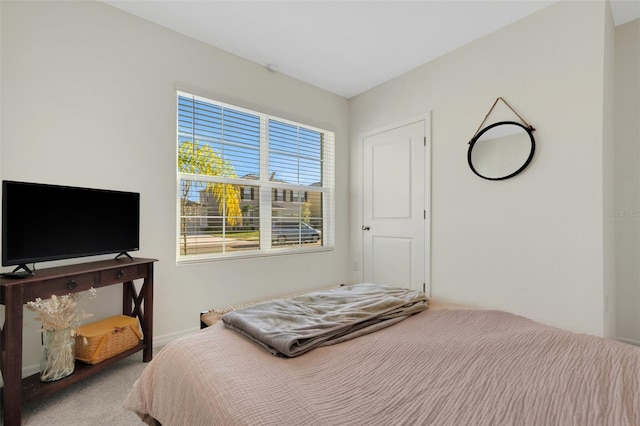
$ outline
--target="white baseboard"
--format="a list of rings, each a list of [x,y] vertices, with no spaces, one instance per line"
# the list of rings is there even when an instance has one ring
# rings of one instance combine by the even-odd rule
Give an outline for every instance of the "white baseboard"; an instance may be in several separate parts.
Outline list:
[[[22,373],[22,378],[27,377],[37,373],[40,371],[40,367],[39,363],[34,365],[27,366],[23,366]]]
[[[159,336],[154,336],[153,348],[155,352],[170,342],[176,339],[198,331],[198,328],[195,328],[167,334]],[[27,377],[37,373],[40,371],[40,364],[33,364],[35,365],[23,366],[22,371],[22,378]],[[4,383],[0,377],[0,387]]]
[[[621,342],[638,346],[640,346],[640,341],[635,340],[621,337],[617,337],[616,340]]]

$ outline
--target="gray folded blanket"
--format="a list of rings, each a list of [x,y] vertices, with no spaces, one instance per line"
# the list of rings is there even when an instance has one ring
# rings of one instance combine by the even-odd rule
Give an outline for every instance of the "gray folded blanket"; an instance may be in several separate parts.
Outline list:
[[[226,326],[239,332],[258,343],[277,356],[292,357],[301,355],[317,347],[339,343],[392,325],[418,312],[428,309],[428,300],[423,292],[392,286],[387,286],[368,283],[340,287],[285,299],[277,300],[256,305],[230,312],[222,316],[222,320]]]

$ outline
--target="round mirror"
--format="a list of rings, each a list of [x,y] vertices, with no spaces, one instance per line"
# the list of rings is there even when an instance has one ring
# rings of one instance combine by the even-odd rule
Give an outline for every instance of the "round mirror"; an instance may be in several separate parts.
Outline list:
[[[535,149],[535,144],[532,127],[526,127],[518,122],[505,121],[492,124],[484,128],[471,140],[468,152],[468,162],[470,167],[475,174],[485,179],[492,180],[502,180],[515,176],[527,167],[533,157]]]

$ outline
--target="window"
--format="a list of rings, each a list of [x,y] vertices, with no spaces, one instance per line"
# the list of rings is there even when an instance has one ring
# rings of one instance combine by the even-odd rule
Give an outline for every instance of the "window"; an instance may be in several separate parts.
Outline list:
[[[177,104],[177,169],[178,183],[177,206],[179,218],[177,225],[177,260],[183,261],[318,250],[333,247],[334,133],[178,91]]]

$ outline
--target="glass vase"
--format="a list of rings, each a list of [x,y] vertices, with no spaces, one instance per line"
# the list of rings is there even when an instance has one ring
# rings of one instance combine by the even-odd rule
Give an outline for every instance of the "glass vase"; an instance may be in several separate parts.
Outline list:
[[[75,366],[75,341],[73,328],[65,328],[67,329],[48,331],[50,330],[42,330],[42,353],[40,369],[40,380],[43,382],[49,382],[61,379],[73,373]]]

